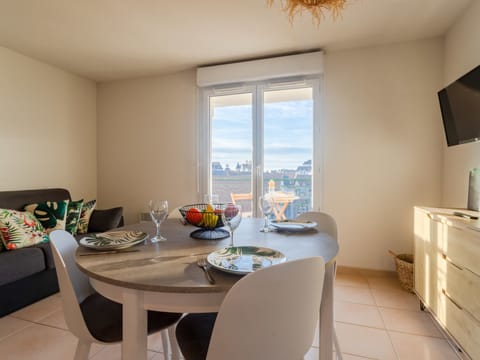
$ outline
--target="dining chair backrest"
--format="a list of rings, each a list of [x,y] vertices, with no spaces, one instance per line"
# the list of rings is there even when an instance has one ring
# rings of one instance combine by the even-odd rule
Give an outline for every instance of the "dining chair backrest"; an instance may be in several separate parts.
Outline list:
[[[320,257],[312,257],[299,260],[295,260],[262,269],[246,276],[237,282],[227,294],[220,308],[214,327],[208,350],[207,360],[251,360],[270,359],[283,360],[302,359],[312,345],[321,302],[325,268],[324,260]]]
[[[65,320],[70,331],[79,338],[91,342],[97,342],[90,333],[85,323],[79,304],[82,301],[88,296],[94,292],[90,284],[87,276],[79,270],[75,263],[75,252],[78,246],[74,237],[69,233],[63,230],[56,230],[50,233],[50,242],[56,269],[60,289]]]
[[[307,212],[302,214],[297,217],[297,220],[306,221],[313,221],[318,224],[317,229],[321,232],[327,233],[329,235],[338,243],[338,234],[337,225],[335,219],[330,215],[326,213],[322,212]],[[335,328],[334,327],[333,335],[333,339],[336,351],[336,360],[342,360],[343,358]],[[336,273],[336,263],[332,266],[334,266],[334,273]]]
[[[335,219],[330,215],[326,213],[322,212],[315,212],[306,212],[300,215],[295,219],[303,221],[313,221],[318,224],[317,229],[322,232],[326,233],[336,240],[337,240],[337,225]]]

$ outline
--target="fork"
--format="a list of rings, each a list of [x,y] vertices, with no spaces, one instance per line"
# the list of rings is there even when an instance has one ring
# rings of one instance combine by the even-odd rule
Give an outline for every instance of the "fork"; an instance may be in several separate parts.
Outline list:
[[[215,281],[208,270],[206,258],[199,258],[197,261],[197,265],[203,270],[206,278],[210,284],[215,284]]]

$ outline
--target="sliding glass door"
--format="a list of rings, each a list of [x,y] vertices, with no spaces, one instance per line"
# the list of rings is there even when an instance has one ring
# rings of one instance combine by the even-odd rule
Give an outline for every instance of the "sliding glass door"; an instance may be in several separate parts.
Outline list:
[[[230,202],[241,203],[245,216],[260,216],[257,203],[259,196],[269,194],[275,201],[277,209],[274,215],[278,218],[292,218],[303,212],[311,210],[315,205],[315,182],[315,166],[319,164],[318,147],[314,139],[319,129],[318,113],[319,95],[318,80],[304,80],[293,82],[255,84],[247,87],[224,89],[204,89],[204,105],[207,109],[202,134],[200,141],[203,149],[201,165],[203,177],[201,192],[218,194],[221,202]]]

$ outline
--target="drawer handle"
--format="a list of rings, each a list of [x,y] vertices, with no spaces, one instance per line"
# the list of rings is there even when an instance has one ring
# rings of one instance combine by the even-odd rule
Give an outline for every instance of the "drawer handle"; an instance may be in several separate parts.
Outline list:
[[[446,261],[454,267],[461,271],[462,271],[464,270],[465,269],[456,264],[449,258],[448,258],[446,254],[442,253],[442,259],[446,260]]]
[[[448,295],[445,289],[442,289],[442,293],[455,305],[458,309],[463,311],[463,307],[462,307],[454,300]]]

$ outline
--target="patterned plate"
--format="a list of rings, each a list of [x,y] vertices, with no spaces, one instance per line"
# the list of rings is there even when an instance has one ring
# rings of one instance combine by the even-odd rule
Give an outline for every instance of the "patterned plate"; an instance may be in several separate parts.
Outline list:
[[[128,248],[145,240],[148,236],[145,232],[133,231],[117,231],[113,231],[95,234],[90,235],[79,240],[79,244],[85,247],[98,250],[107,250]]]
[[[207,256],[207,260],[213,267],[223,271],[235,274],[241,274],[241,275],[253,272],[256,270],[280,263],[286,261],[286,257],[280,252],[269,248],[249,246],[241,246],[239,247],[229,247],[221,249],[211,253]]]
[[[279,231],[296,232],[307,231],[313,229],[317,226],[317,223],[313,221],[306,221],[304,222],[296,220],[284,220],[276,221],[278,220],[273,220],[272,222],[271,220],[271,225],[277,229]]]

